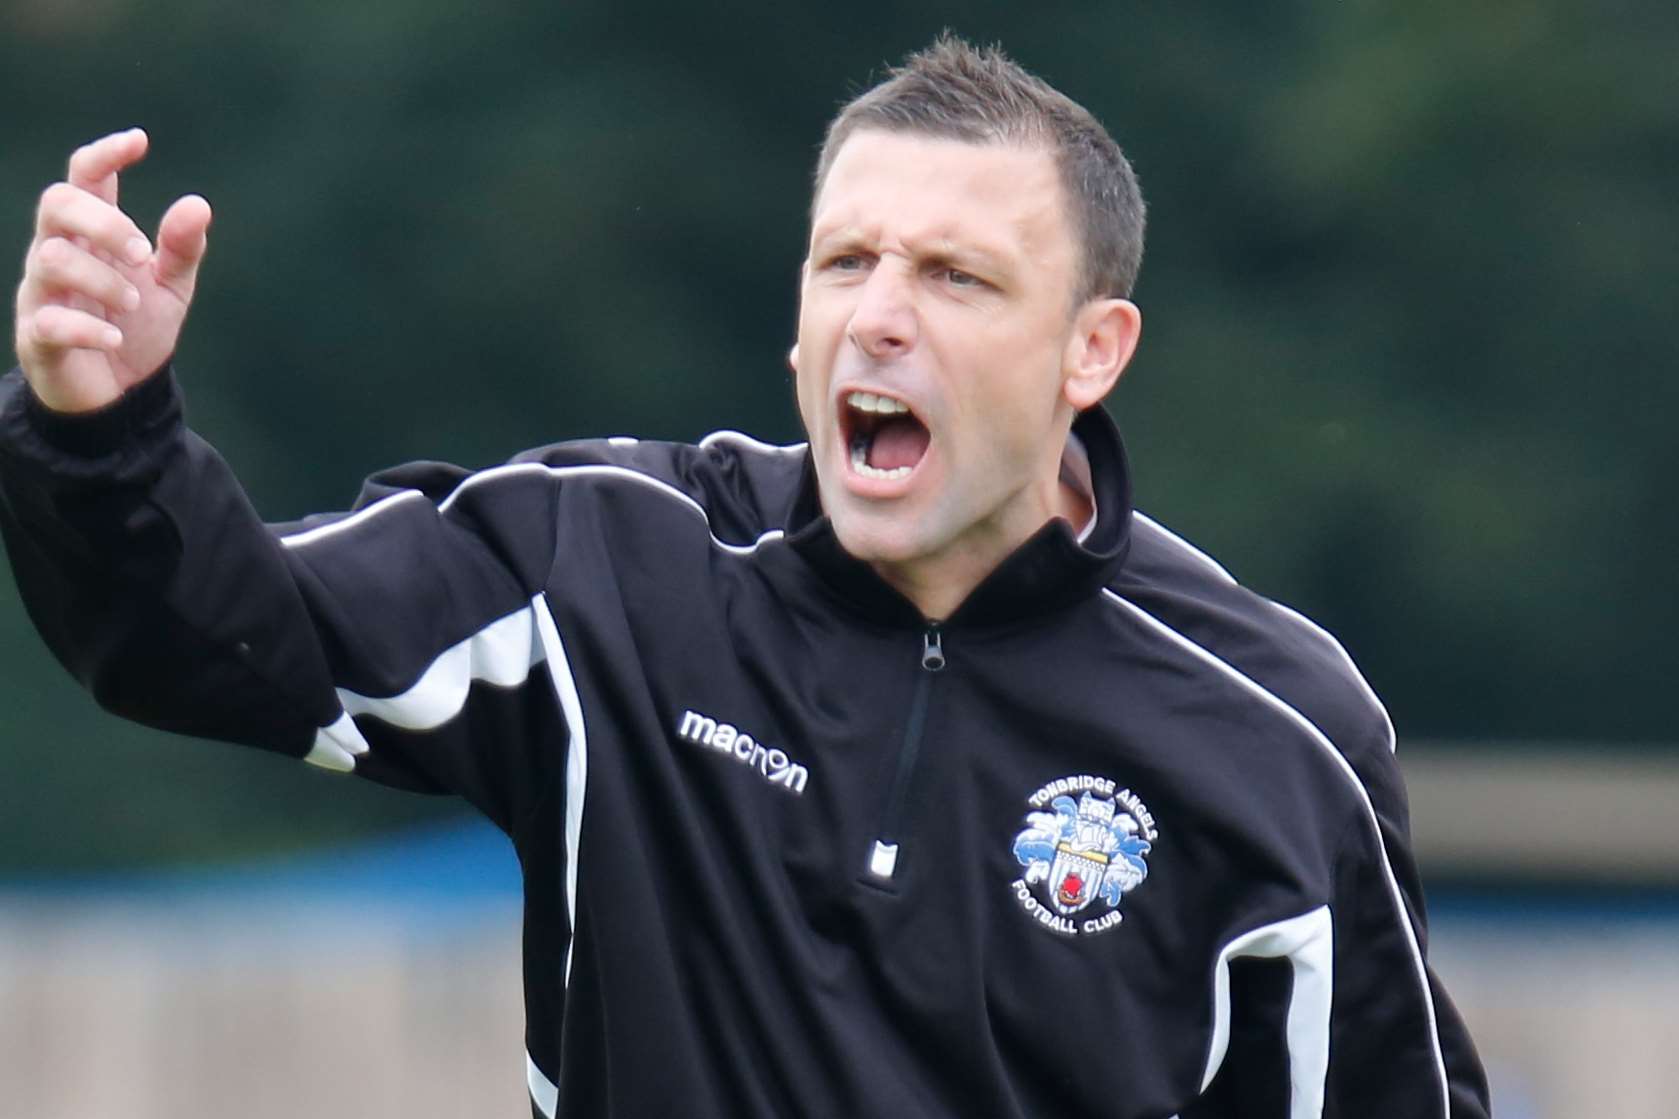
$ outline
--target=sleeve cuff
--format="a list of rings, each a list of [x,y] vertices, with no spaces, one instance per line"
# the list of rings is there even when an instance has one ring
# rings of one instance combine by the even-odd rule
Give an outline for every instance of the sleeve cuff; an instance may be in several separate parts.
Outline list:
[[[114,454],[137,437],[172,418],[179,411],[179,394],[171,363],[167,363],[157,373],[132,388],[110,404],[92,412],[74,414],[57,412],[49,408],[25,388],[23,408],[27,424],[44,444],[61,454],[87,459],[103,458]]]

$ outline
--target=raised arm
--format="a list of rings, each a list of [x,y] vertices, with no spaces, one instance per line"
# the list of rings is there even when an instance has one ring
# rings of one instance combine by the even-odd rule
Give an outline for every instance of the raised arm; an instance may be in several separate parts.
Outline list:
[[[97,140],[72,156],[68,180],[47,188],[17,296],[16,338],[23,371],[0,376],[0,529],[25,606],[50,650],[102,705],[119,715],[168,730],[253,745],[394,785],[462,795],[510,830],[541,791],[554,742],[565,738],[553,692],[529,691],[529,702],[465,702],[480,682],[516,687],[543,658],[544,590],[554,548],[553,481],[539,469],[468,486],[469,472],[431,463],[389,472],[364,490],[361,517],[317,520],[309,531],[286,533],[265,527],[221,456],[185,426],[170,363],[205,250],[209,207],[193,195],[171,205],[153,248],[117,205],[117,175],[145,154],[146,136],[136,129]]]

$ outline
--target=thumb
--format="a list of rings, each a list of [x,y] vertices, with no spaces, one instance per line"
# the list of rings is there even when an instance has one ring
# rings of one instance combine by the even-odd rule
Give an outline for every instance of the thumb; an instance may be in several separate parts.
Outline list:
[[[157,282],[185,302],[190,300],[199,266],[207,250],[207,231],[212,218],[212,212],[208,202],[199,195],[188,195],[179,199],[169,207],[160,222],[154,268]]]

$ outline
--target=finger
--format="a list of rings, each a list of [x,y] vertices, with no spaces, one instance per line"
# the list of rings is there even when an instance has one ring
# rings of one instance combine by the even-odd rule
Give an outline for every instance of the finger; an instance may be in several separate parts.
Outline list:
[[[118,172],[143,158],[149,142],[146,132],[138,128],[131,128],[93,141],[76,150],[70,158],[67,177],[69,182],[113,204],[118,200]]]
[[[49,304],[36,310],[19,333],[27,336],[20,339],[20,350],[26,343],[42,349],[88,349],[109,352],[116,352],[124,342],[122,332],[114,325],[89,312],[57,304]]]
[[[140,304],[140,294],[137,288],[116,269],[86,249],[59,236],[36,244],[26,265],[26,282],[32,281],[45,290],[90,299],[113,314],[134,310]]]
[[[186,195],[172,204],[161,220],[158,233],[158,251],[155,260],[155,275],[158,283],[168,288],[184,301],[190,298],[198,268],[207,250],[208,231],[213,215],[210,204],[200,195]]]
[[[79,238],[113,258],[138,265],[150,257],[151,246],[138,226],[116,206],[79,187],[66,182],[52,184],[43,192],[37,218],[37,236],[41,241],[52,237]]]

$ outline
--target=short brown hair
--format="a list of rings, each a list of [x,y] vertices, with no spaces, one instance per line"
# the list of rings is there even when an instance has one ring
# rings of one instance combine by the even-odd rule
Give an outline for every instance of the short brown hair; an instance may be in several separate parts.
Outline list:
[[[1142,259],[1145,207],[1134,171],[1118,145],[1090,112],[1023,68],[994,46],[979,48],[947,31],[926,48],[910,55],[883,80],[845,104],[828,127],[816,170],[813,204],[843,143],[859,128],[918,134],[973,143],[1005,143],[1046,147],[1056,160],[1081,258],[1076,304],[1095,298],[1131,296]]]

